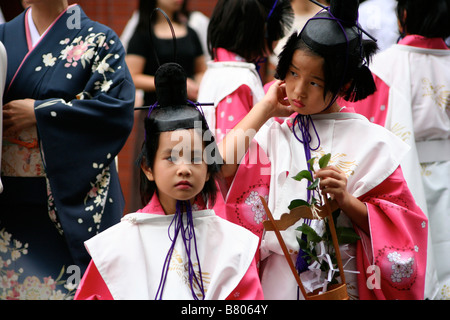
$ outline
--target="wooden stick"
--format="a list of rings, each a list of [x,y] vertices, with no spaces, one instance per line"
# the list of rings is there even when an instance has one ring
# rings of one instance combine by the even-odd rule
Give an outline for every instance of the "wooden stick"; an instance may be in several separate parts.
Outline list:
[[[265,209],[267,215],[273,227],[273,231],[274,231],[281,247],[285,257],[293,274],[300,289],[305,299],[309,298],[308,297],[306,292],[303,286],[297,271],[295,267],[288,251],[285,243],[282,237],[280,232],[276,226],[275,220],[274,219],[269,209],[265,200],[261,195],[260,198]]]
[[[345,278],[339,247],[336,230],[330,205],[329,201],[327,197],[323,197],[325,198],[325,207],[328,212],[329,216],[329,221],[331,234],[338,264],[338,267],[340,272],[341,282],[345,284],[346,283]]]

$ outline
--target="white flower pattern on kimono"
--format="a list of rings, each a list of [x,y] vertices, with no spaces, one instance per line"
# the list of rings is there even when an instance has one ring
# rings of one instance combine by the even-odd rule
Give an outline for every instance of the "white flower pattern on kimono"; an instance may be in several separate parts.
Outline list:
[[[116,54],[106,54],[102,59],[98,54],[99,47],[106,50],[110,49],[106,41],[106,35],[103,33],[90,33],[84,38],[80,36],[74,39],[71,43],[69,38],[59,41],[59,44],[65,47],[60,52],[59,57],[54,57],[52,53],[43,54],[43,63],[45,67],[54,67],[59,58],[64,64],[64,68],[76,68],[80,63],[83,68],[90,65],[93,74],[97,72],[99,74],[103,76],[103,81],[96,81],[94,89],[103,92],[108,92],[114,82],[107,77],[107,73],[112,73],[116,72],[108,61],[111,57],[117,59],[121,57]],[[42,66],[37,66],[35,69],[36,73],[42,70]],[[66,77],[68,80],[72,80],[72,74],[68,73]]]
[[[98,213],[96,213],[93,217],[95,223],[99,224],[101,221],[101,215]]]
[[[52,53],[47,53],[49,54],[45,54],[41,57],[43,57],[43,62],[46,68],[47,67],[51,66],[50,67],[54,66],[55,63],[57,59],[56,57],[53,57]]]
[[[111,68],[109,63],[107,63],[107,61],[112,55],[113,54],[109,54],[105,56],[105,57],[101,62],[96,65],[93,66],[94,70],[103,75],[107,72],[113,72],[115,71]]]
[[[106,78],[103,82],[97,81],[95,83],[95,89],[98,90],[100,89],[102,93],[103,92],[108,92],[110,88],[113,83],[113,81],[111,80],[106,80]]]
[[[254,212],[254,216],[253,218],[256,223],[259,224],[263,222],[265,218],[266,213],[263,205],[260,198],[259,197],[259,193],[256,191],[251,191],[248,197],[246,198],[245,203],[246,204],[252,208],[250,209]],[[264,196],[264,197],[267,202],[268,199],[268,195]]]
[[[405,278],[409,278],[413,275],[414,271],[413,267],[414,265],[414,258],[410,256],[407,260],[402,259],[401,254],[395,251],[388,254],[387,258],[392,264],[392,271],[391,278],[392,282],[402,282]]]
[[[72,299],[75,293],[75,288],[65,288],[69,291],[64,294],[61,290],[57,289],[57,285],[63,285],[66,281],[62,279],[65,270],[64,266],[56,279],[50,276],[41,279],[35,276],[28,276],[21,280],[21,277],[24,271],[21,267],[18,271],[14,269],[15,261],[19,260],[23,255],[27,255],[29,250],[28,242],[24,244],[20,241],[11,237],[13,236],[4,229],[0,229],[0,253],[7,254],[0,257],[0,300],[55,300]]]
[[[9,233],[4,230],[6,229],[2,229],[1,231],[0,229],[0,252],[4,253],[8,253],[8,251],[10,255],[10,259],[7,259],[9,265],[10,261],[15,261],[19,259],[22,255],[23,254],[24,255],[28,254],[28,243],[24,244],[16,239],[12,239],[12,235]],[[1,265],[0,265],[1,268],[3,266]]]
[[[96,181],[91,183],[91,188],[88,192],[84,200],[85,206],[85,211],[90,213],[92,217],[95,229],[90,225],[88,228],[88,232],[96,231],[100,229],[100,225],[108,194],[108,189],[111,175],[109,166],[103,168],[103,164],[94,163],[92,168],[99,169],[104,169],[96,177]],[[84,223],[84,220],[80,220],[79,223]]]
[[[53,223],[59,233],[59,234],[63,235],[63,229],[57,215],[57,209],[54,200],[53,194],[51,190],[49,181],[46,177],[47,196],[47,200],[48,214],[50,219]]]

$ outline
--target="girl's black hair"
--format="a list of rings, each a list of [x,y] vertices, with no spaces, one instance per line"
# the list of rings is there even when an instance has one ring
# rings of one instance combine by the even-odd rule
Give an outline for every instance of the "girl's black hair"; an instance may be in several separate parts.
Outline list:
[[[429,38],[442,38],[444,39],[450,36],[450,0],[397,0],[397,16],[404,33],[419,35]]]
[[[186,80],[186,75],[182,67],[175,63],[166,63],[159,68],[155,75],[155,84],[158,101],[157,105],[150,107],[149,113],[144,122],[145,132],[145,140],[142,147],[141,155],[137,162],[141,165],[145,160],[145,165],[153,171],[154,161],[159,145],[160,132],[174,131],[180,129],[194,129],[202,138],[204,146],[204,150],[203,154],[206,158],[207,170],[210,178],[206,181],[201,193],[204,201],[211,207],[215,204],[217,190],[216,179],[220,170],[220,166],[223,162],[218,150],[214,137],[209,128],[206,119],[196,106],[191,102],[187,101]],[[142,205],[145,206],[151,199],[155,192],[157,192],[157,187],[154,181],[149,181],[142,170],[140,172],[140,192]]]
[[[139,164],[142,164],[145,160],[145,165],[153,170],[154,161],[159,145],[160,132],[155,132],[152,119],[146,118],[145,121],[145,127],[146,139],[143,144]],[[218,191],[216,183],[217,179],[219,179],[220,163],[222,163],[216,159],[218,155],[212,153],[211,155],[208,154],[209,159],[206,159],[207,167],[207,171],[209,174],[209,180],[206,181],[201,193],[202,197],[205,202],[209,201],[209,206],[213,207],[216,200],[216,195]],[[142,206],[145,206],[151,199],[155,192],[157,192],[157,187],[154,181],[148,180],[144,172],[140,169],[140,193]],[[202,133],[198,132],[203,136],[210,136],[213,138],[209,141],[204,141],[204,149],[218,152],[214,145],[215,143],[213,136],[207,133],[208,128],[205,121],[202,125]]]
[[[284,80],[292,62],[293,55],[297,49],[324,58],[324,74],[325,80],[324,99],[329,92],[335,97],[339,95],[348,101],[357,101],[365,98],[377,90],[371,73],[368,67],[371,58],[378,48],[375,41],[362,39],[361,31],[353,24],[347,24],[341,20],[342,25],[338,27],[335,17],[331,18],[329,12],[321,12],[308,21],[301,32],[294,32],[289,38],[279,56],[279,60],[275,74],[278,79]],[[352,16],[351,12],[344,12],[348,16]]]
[[[248,62],[254,61],[266,55],[267,49],[271,52],[273,51],[273,43],[283,37],[292,24],[293,18],[293,12],[289,0],[219,0],[214,9],[210,19],[207,36],[208,50],[211,56],[215,58],[215,49],[222,48],[237,54],[243,58]]]

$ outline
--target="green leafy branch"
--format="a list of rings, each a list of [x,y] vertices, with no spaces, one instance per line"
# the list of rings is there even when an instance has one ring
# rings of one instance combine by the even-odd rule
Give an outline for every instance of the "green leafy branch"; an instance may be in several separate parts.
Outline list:
[[[292,177],[294,180],[301,181],[305,179],[310,182],[310,183],[307,189],[315,193],[319,194],[319,186],[320,178],[313,179],[313,173],[315,172],[314,167],[315,160],[318,158],[314,157],[307,161],[309,170],[303,170],[299,172],[296,176]],[[310,202],[300,199],[293,200],[288,207],[291,210],[296,207],[303,205],[310,207],[317,205],[317,204],[322,205],[323,203],[321,197],[318,199],[312,196]],[[330,152],[320,158],[318,162],[321,169],[327,167],[331,156]]]
[[[320,264],[320,270],[327,273],[330,269],[329,264],[323,259],[319,258],[318,248],[320,243],[324,241],[324,246],[331,259],[333,266],[337,265],[337,260],[330,229],[328,218],[325,218],[325,233],[321,236],[311,227],[305,223],[296,229],[306,236],[306,241],[298,237],[297,240],[301,249],[306,253],[305,259],[309,266],[316,261]],[[314,179],[314,165],[317,158],[315,157],[307,161],[309,170],[302,170],[292,178],[298,181],[305,179],[310,182],[307,189],[311,191],[313,195],[309,201],[298,199],[292,200],[288,208],[290,210],[300,206],[305,206],[310,207],[313,214],[318,210],[317,206],[324,206],[324,201],[320,195],[319,184],[319,178]],[[336,232],[339,245],[355,243],[360,238],[352,227],[337,227],[337,219],[340,213],[340,209],[338,209],[331,214],[336,228]],[[321,157],[318,161],[320,169],[327,167],[332,154],[328,153]],[[336,279],[339,275],[339,272],[335,272],[330,284],[337,283]],[[317,199],[315,195],[318,195]]]

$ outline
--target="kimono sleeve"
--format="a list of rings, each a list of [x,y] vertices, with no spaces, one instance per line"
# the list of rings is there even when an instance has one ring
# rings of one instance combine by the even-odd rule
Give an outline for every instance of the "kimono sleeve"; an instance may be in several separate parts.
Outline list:
[[[369,216],[370,230],[370,238],[361,232],[362,240],[357,243],[357,264],[359,272],[358,279],[359,294],[361,300],[374,299],[423,299],[426,269],[427,253],[427,218],[418,206],[409,190],[399,167],[396,171],[381,184],[359,199],[367,204]]]
[[[263,300],[264,298],[261,284],[260,279],[258,274],[258,270],[256,267],[256,262],[254,258],[248,270],[242,279],[239,284],[227,298],[226,300]]]
[[[81,280],[74,298],[76,300],[114,300],[106,284],[100,274],[93,261],[91,261],[82,279]]]
[[[134,119],[134,102],[135,88],[124,59],[124,50],[117,35],[111,31],[98,36],[100,43],[96,48],[91,64],[73,71],[72,77],[78,81],[85,79],[84,86],[81,92],[75,93],[71,100],[54,97],[43,100],[35,100],[35,111],[39,136],[46,166],[46,171],[49,176],[66,172],[67,167],[71,165],[71,171],[75,171],[73,165],[82,170],[93,163],[105,163],[108,153],[113,157],[108,157],[110,161],[120,151],[131,131]],[[86,161],[90,158],[94,161]]]
[[[234,128],[245,116],[249,112],[253,105],[253,98],[251,90],[247,85],[242,85],[232,93],[226,97],[217,105],[216,114],[216,132],[218,141],[221,141],[228,131]]]
[[[94,24],[90,33],[90,25],[86,26],[86,33],[79,37],[89,44],[91,59],[83,64],[80,60],[75,67],[70,67],[70,73],[75,91],[63,99],[56,89],[60,92],[69,90],[61,79],[67,78],[66,61],[56,60],[51,79],[44,78],[43,85],[53,81],[54,85],[45,94],[46,99],[35,100],[35,112],[40,146],[49,188],[50,199],[54,199],[53,205],[76,264],[86,267],[89,262],[89,258],[83,244],[85,240],[119,221],[123,210],[123,198],[116,168],[116,157],[124,145],[132,129],[134,120],[134,100],[135,88],[124,59],[124,49],[117,35],[110,28]]]

